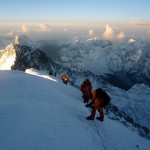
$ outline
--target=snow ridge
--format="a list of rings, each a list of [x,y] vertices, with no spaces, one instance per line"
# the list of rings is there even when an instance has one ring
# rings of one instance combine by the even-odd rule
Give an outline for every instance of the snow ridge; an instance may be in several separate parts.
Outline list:
[[[103,149],[102,144],[98,137],[96,129],[93,123],[86,120],[85,117],[90,113],[88,109],[83,105],[80,91],[68,85],[64,85],[61,81],[56,78],[51,76],[51,78],[57,80],[57,82],[50,79],[42,78],[42,73],[38,72],[35,74],[40,74],[41,76],[30,75],[20,71],[0,71],[0,93],[1,97],[0,102],[0,128],[1,132],[0,137],[0,145],[1,149],[5,150],[16,149],[14,150],[26,149],[30,149],[34,150],[39,149],[47,150],[51,149],[56,150],[63,149],[76,150],[74,149],[91,150],[96,150]],[[104,123],[96,120],[95,119],[95,124],[99,133],[100,133],[106,149],[111,150],[132,150],[137,150],[137,148],[144,150],[148,150],[150,146],[149,140],[141,137],[135,132],[132,131],[118,122],[108,118],[106,114]],[[43,73],[43,74],[45,78],[45,73]],[[34,69],[34,74],[36,72]]]

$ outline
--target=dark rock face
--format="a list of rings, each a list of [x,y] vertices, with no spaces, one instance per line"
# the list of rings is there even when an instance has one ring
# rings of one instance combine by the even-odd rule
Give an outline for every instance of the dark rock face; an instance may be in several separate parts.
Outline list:
[[[16,69],[20,70],[24,70],[23,71],[28,68],[34,68],[40,70],[50,70],[52,67],[52,63],[51,59],[47,57],[45,53],[38,49],[34,50],[33,50],[29,47],[25,45],[15,45],[14,48],[15,46],[16,54],[16,60],[14,64],[11,68],[12,70],[16,70]]]
[[[150,84],[150,78],[148,78],[145,74],[141,73],[131,72],[127,72],[121,71],[123,72],[117,72],[113,74],[105,74],[105,76],[101,76],[103,79],[112,85],[116,87],[118,87],[122,89],[128,90],[133,86],[136,84],[140,84],[144,83],[146,85],[150,85],[149,82]]]

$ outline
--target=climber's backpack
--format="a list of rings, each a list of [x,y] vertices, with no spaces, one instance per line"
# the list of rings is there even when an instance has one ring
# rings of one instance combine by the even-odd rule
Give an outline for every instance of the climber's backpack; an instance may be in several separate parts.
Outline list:
[[[102,101],[100,104],[100,106],[103,106],[104,107],[110,103],[110,97],[109,96],[103,89],[100,88],[96,89],[96,97],[97,97],[103,100]]]

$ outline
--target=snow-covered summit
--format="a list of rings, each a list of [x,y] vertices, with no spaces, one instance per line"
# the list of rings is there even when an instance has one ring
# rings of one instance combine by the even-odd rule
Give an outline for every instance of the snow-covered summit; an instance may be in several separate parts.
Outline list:
[[[31,42],[27,36],[23,35],[18,36],[18,35],[15,37],[14,44],[23,45],[30,45],[31,43]]]
[[[41,70],[47,70],[47,71],[51,69],[53,65],[51,59],[47,57],[45,53],[39,49],[33,49],[27,45],[17,45],[11,44],[4,49],[0,51],[0,70],[12,70],[10,69],[19,70],[24,70],[28,68],[35,68]]]
[[[0,51],[0,70],[11,70],[11,66],[13,66],[16,59],[16,52],[14,51],[16,51],[14,46],[15,45],[11,44],[9,45],[4,49]]]

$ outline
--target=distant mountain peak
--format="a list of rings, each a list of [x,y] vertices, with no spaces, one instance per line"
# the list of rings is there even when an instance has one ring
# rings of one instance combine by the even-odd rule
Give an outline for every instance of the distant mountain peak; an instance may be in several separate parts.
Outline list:
[[[23,70],[23,71],[28,68],[34,68],[40,70],[49,70],[53,67],[51,59],[43,52],[39,49],[32,49],[32,48],[25,45],[12,44],[8,46],[4,49],[5,50],[0,51],[0,70]]]
[[[26,35],[17,35],[14,40],[14,44],[21,45],[31,45],[32,42],[31,41]]]

